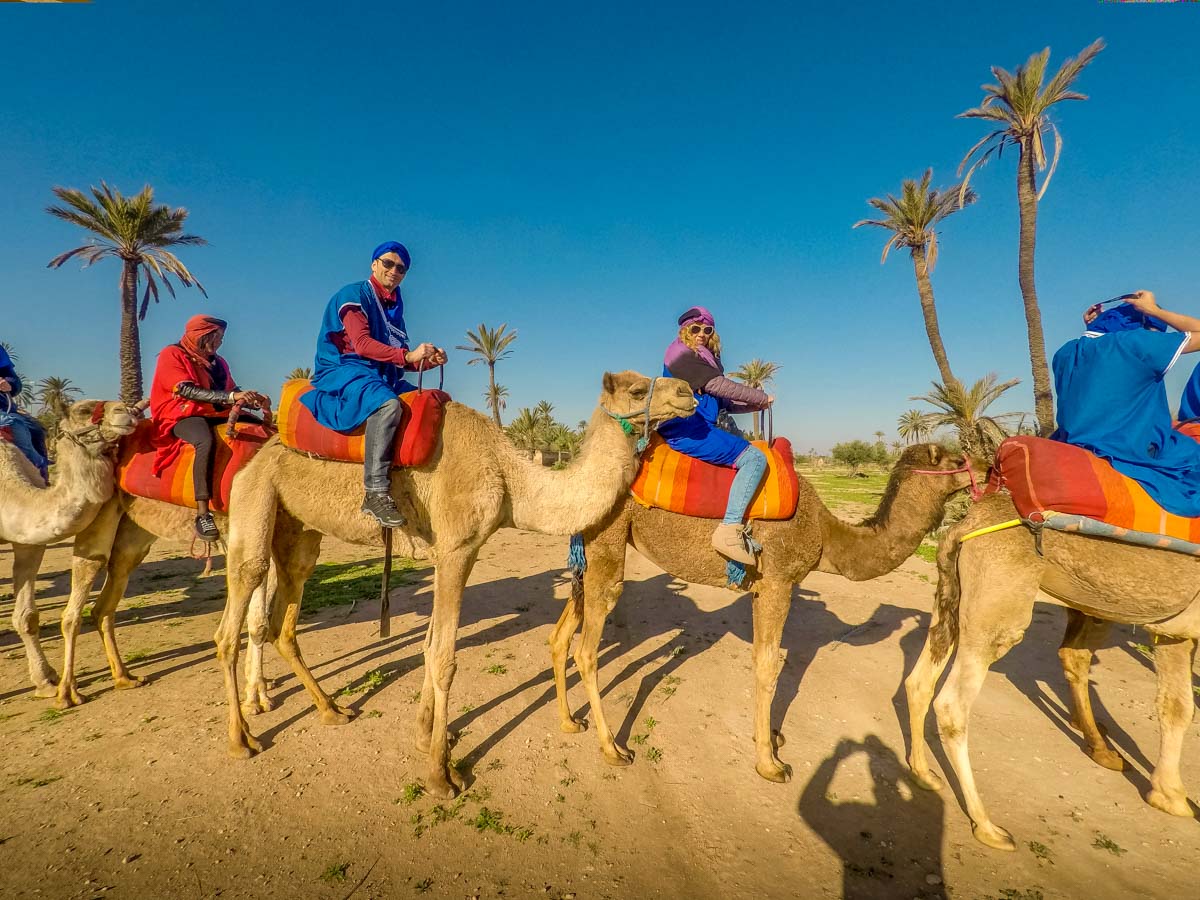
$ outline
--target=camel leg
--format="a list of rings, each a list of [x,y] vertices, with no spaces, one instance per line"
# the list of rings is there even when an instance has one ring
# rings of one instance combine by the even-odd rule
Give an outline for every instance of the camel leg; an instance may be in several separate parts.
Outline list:
[[[435,570],[434,609],[426,646],[425,663],[433,694],[433,712],[429,752],[430,767],[425,789],[435,795],[448,798],[454,797],[464,786],[461,776],[450,766],[448,725],[449,717],[449,695],[456,669],[455,649],[463,589],[477,553],[478,547],[460,546],[440,556]]]
[[[572,587],[572,595],[566,602],[549,640],[551,650],[552,666],[561,731],[568,733],[578,733],[587,729],[586,718],[572,716],[568,701],[566,679],[566,666],[571,643],[583,619],[583,605],[582,588],[576,589]]]
[[[1103,732],[1095,720],[1090,698],[1089,675],[1094,651],[1105,638],[1109,629],[1109,622],[1088,616],[1077,610],[1068,608],[1067,626],[1058,654],[1070,690],[1073,707],[1071,725],[1082,733],[1088,745],[1086,753],[1101,767],[1120,772],[1125,768],[1125,761],[1109,744]]]
[[[248,633],[247,655],[245,676],[246,682],[242,708],[245,715],[255,715],[272,710],[275,704],[269,695],[267,683],[263,671],[263,645],[271,640],[270,629],[270,610],[277,587],[276,567],[272,564],[265,584],[260,584],[252,593],[248,611],[247,627]]]
[[[628,766],[633,762],[634,754],[627,748],[617,743],[604,713],[598,683],[598,650],[607,615],[615,606],[623,590],[625,545],[623,540],[618,548],[599,543],[590,543],[588,567],[584,574],[583,597],[583,628],[574,653],[574,660],[587,694],[601,750],[606,762],[614,766]]]
[[[271,634],[276,636],[276,648],[308,691],[320,715],[322,723],[328,725],[346,725],[354,716],[353,710],[340,706],[321,687],[305,661],[299,648],[296,631],[304,585],[314,568],[319,557],[321,540],[320,533],[295,527],[283,527],[277,522],[274,538],[278,582],[272,609]]]
[[[115,612],[126,591],[130,575],[141,564],[155,540],[155,536],[139,526],[130,518],[125,517],[119,525],[109,558],[107,578],[93,608],[93,620],[100,631],[115,687],[119,690],[143,686],[146,682],[144,678],[133,676],[125,665],[117,647],[115,627]]]
[[[960,785],[976,839],[994,849],[1015,850],[1015,843],[1010,833],[990,820],[975,781],[969,758],[968,727],[970,710],[981,689],[989,667],[1021,638],[1031,619],[1041,569],[1035,556],[1030,564],[1013,565],[1014,559],[988,555],[1002,548],[967,545],[960,553],[961,597],[959,611],[959,643],[956,658],[946,682],[935,703],[939,733]]]
[[[928,749],[925,737],[925,725],[937,682],[950,659],[955,646],[942,647],[940,639],[934,639],[940,625],[939,611],[935,606],[931,619],[925,644],[912,671],[905,680],[911,745],[908,761],[912,774],[917,785],[928,790],[937,791],[943,787],[942,779],[930,768],[927,753]]]
[[[35,600],[36,579],[44,554],[45,547],[13,544],[13,569],[14,603],[12,623],[24,646],[31,680],[35,688],[35,695],[39,697],[51,697],[55,695],[58,677],[44,655],[40,641],[40,619]]]
[[[1160,637],[1155,647],[1154,658],[1158,681],[1156,708],[1160,729],[1160,750],[1158,762],[1151,777],[1151,789],[1145,798],[1151,806],[1172,815],[1188,817],[1194,815],[1180,773],[1180,760],[1184,737],[1193,719],[1195,706],[1192,689],[1192,670],[1196,649],[1196,640]]]
[[[791,602],[792,581],[771,579],[758,583],[753,598],[753,652],[756,684],[755,701],[754,734],[756,749],[756,770],[760,776],[772,782],[785,783],[791,780],[791,767],[780,761],[772,737],[770,716],[779,673],[781,668],[780,649],[783,632]]]
[[[429,754],[434,718],[434,700],[433,681],[430,668],[426,665],[424,669],[422,686],[418,710],[414,747],[419,754]],[[434,632],[434,619],[432,613],[423,643],[423,658],[428,659]]]

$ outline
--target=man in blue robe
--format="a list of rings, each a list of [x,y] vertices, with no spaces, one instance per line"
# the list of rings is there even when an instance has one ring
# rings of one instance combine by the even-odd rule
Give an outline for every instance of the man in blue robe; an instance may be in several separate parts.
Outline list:
[[[373,250],[370,278],[343,287],[328,301],[318,338],[311,392],[300,398],[321,425],[347,433],[365,423],[364,498],[362,508],[387,528],[402,527],[406,522],[390,494],[390,474],[396,436],[402,412],[398,395],[414,389],[403,377],[403,372],[443,365],[446,360],[445,350],[425,342],[411,349],[403,317],[403,301],[399,289],[410,264],[410,253],[401,243],[392,241],[381,244]]]
[[[21,411],[18,407],[16,399],[23,389],[23,384],[6,350],[0,345],[0,426],[8,427],[13,437],[13,442],[38,470],[44,480],[48,480],[48,459],[45,430],[37,420]]]
[[[1200,319],[1161,309],[1149,290],[1128,295],[1128,302],[1102,313],[1094,306],[1085,313],[1086,330],[1084,336],[1064,344],[1054,356],[1053,365],[1059,408],[1059,426],[1052,438],[1083,447],[1111,463],[1116,470],[1140,483],[1157,503],[1170,513],[1188,517],[1200,517],[1200,443],[1174,430],[1163,378],[1182,354],[1200,350]]]

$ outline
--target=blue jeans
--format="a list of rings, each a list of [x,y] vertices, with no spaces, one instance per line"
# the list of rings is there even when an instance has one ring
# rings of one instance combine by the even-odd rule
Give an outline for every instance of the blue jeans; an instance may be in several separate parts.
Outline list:
[[[723,524],[741,524],[756,492],[763,480],[768,468],[767,458],[763,452],[754,446],[747,446],[733,463],[737,472],[731,486]]]
[[[45,431],[39,422],[19,412],[15,412],[5,417],[13,435],[13,442],[39,471],[45,479],[48,473],[48,460],[46,456]]]

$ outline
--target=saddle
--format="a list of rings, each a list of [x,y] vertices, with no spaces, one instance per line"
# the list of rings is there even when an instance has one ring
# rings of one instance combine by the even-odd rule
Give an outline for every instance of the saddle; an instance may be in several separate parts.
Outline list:
[[[736,470],[695,459],[672,449],[663,438],[654,434],[642,456],[639,471],[631,488],[632,496],[642,505],[701,518],[723,519]],[[776,520],[792,518],[797,507],[799,488],[791,444],[786,438],[776,438],[768,445],[762,441],[753,442],[768,458],[768,471],[753,499],[747,515],[750,519]]]
[[[282,443],[288,448],[327,460],[360,463],[364,461],[365,425],[347,433],[332,430],[318,423],[300,398],[313,389],[309,379],[293,379],[284,383],[278,413],[279,432]],[[440,389],[420,389],[398,395],[402,403],[401,417],[392,464],[399,467],[421,466],[430,460],[439,442],[445,404],[451,400],[450,395]]]
[[[179,456],[158,477],[152,472],[156,451],[153,441],[155,426],[150,420],[140,421],[134,432],[122,439],[116,471],[118,488],[134,496],[195,508],[196,504],[192,472],[195,450],[191,445],[184,443]],[[275,432],[267,425],[243,422],[238,422],[236,432],[231,438],[229,426],[223,425],[214,428],[213,469],[211,508],[218,512],[228,512],[230,491],[234,476],[262,447]]]
[[[1163,509],[1138,482],[1118,472],[1108,463],[1082,447],[1031,436],[1017,436],[1006,439],[1000,446],[984,494],[1007,490],[1021,518],[1034,525],[1123,541],[1149,547],[1200,555],[1200,519],[1176,516]],[[1178,430],[1200,440],[1200,429],[1192,422]]]

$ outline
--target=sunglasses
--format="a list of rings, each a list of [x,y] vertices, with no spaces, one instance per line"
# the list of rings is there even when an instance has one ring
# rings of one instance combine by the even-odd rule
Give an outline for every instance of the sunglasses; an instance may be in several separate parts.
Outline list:
[[[394,268],[397,268],[402,275],[407,272],[407,266],[400,262],[396,262],[389,260],[380,258],[376,260],[386,271],[390,271]]]
[[[688,329],[689,333],[694,335],[701,334],[708,336],[714,334],[714,327],[709,325],[691,324]]]

